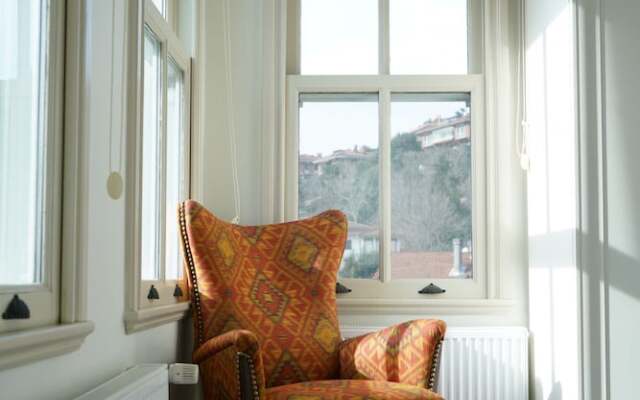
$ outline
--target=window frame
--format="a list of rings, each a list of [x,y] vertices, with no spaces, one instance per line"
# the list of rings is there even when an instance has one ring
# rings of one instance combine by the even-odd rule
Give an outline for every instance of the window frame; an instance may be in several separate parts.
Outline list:
[[[128,270],[127,291],[127,309],[124,316],[126,333],[131,333],[181,319],[186,315],[189,308],[189,302],[187,296],[175,297],[173,295],[177,284],[186,295],[185,278],[166,280],[165,249],[166,185],[167,99],[168,65],[173,61],[183,72],[183,95],[184,101],[183,114],[185,153],[182,161],[186,184],[185,197],[190,196],[191,186],[190,156],[191,138],[191,60],[170,23],[162,15],[151,0],[139,0],[130,3],[129,7],[130,17],[128,22],[134,37],[129,37],[128,62],[129,98],[135,99],[128,107],[127,121],[131,134],[128,139],[127,170],[127,203],[129,204],[127,216],[133,227],[128,233],[127,248],[127,266]],[[157,194],[160,206],[156,217],[162,232],[156,232],[160,242],[157,250],[160,262],[159,279],[143,280],[141,276],[141,218],[142,190],[142,148],[144,97],[144,31],[148,27],[160,42],[161,50],[161,136],[158,150],[162,163],[159,169],[159,189]],[[147,298],[152,284],[158,292],[159,300],[151,300]]]
[[[378,298],[424,300],[424,295],[417,294],[419,290],[431,282],[446,289],[446,293],[438,295],[438,298],[458,298],[481,299],[487,297],[486,216],[486,147],[484,127],[484,107],[483,76],[477,75],[385,76],[311,76],[297,75],[287,77],[287,134],[285,140],[286,155],[285,164],[285,219],[294,221],[298,216],[298,185],[299,95],[305,93],[379,93],[379,165],[380,227],[381,235],[379,280],[343,278],[339,280],[353,290],[347,297],[354,299],[368,299],[374,292]],[[472,167],[472,213],[474,269],[472,279],[391,279],[391,210],[390,193],[391,171],[391,93],[469,93],[471,97]]]
[[[83,150],[86,145],[86,106],[83,100],[87,90],[86,55],[87,44],[85,13],[87,0],[67,0],[49,2],[50,10],[51,48],[56,50],[50,61],[51,74],[62,79],[51,79],[48,89],[49,93],[47,111],[50,117],[48,123],[56,129],[58,152],[51,162],[56,166],[56,190],[59,194],[45,207],[53,207],[47,211],[56,216],[50,217],[54,224],[51,234],[61,239],[49,241],[48,246],[54,246],[57,259],[56,270],[51,272],[50,284],[58,288],[51,298],[59,312],[44,324],[17,324],[11,332],[0,333],[0,370],[59,355],[78,349],[94,328],[94,323],[87,321],[86,304],[87,297],[86,290],[87,263],[83,259],[83,250],[86,246],[86,210],[88,198],[86,192],[87,184],[83,171],[88,162]],[[28,297],[24,297],[33,312],[38,312],[38,306],[33,307]],[[31,290],[40,288],[31,286]]]
[[[468,75],[477,74],[482,74],[486,48],[483,43],[484,35],[484,16],[485,0],[467,0],[467,41]],[[288,75],[299,75],[301,64],[301,0],[288,0],[287,9],[287,40],[286,70]],[[378,75],[390,75],[390,4],[390,0],[378,0]]]
[[[37,115],[44,132],[38,132],[38,146],[43,145],[45,159],[38,158],[39,166],[35,171],[38,175],[38,208],[35,212],[42,212],[42,231],[36,232],[36,263],[40,264],[40,282],[24,285],[0,285],[0,304],[4,305],[9,303],[13,295],[17,294],[29,306],[32,316],[28,319],[6,320],[0,318],[0,333],[22,330],[55,324],[59,317],[60,279],[60,254],[62,242],[58,230],[60,225],[62,210],[61,202],[63,123],[63,87],[64,67],[62,54],[64,54],[64,12],[58,7],[51,7],[47,14],[47,21],[41,21],[41,28],[48,30],[46,48],[40,48],[41,58],[40,63],[44,62],[44,74],[40,70],[40,76],[45,78],[45,85],[41,85],[42,91],[38,92],[38,102],[44,107]],[[42,6],[47,8],[47,2],[42,1]],[[40,98],[45,97],[44,103]]]
[[[483,109],[481,128],[484,134],[484,194],[483,198],[484,208],[480,211],[486,220],[482,229],[485,234],[483,250],[484,265],[481,273],[475,264],[474,273],[484,274],[481,297],[475,298],[451,290],[449,284],[445,286],[447,293],[429,296],[404,293],[398,297],[380,297],[380,288],[383,284],[378,282],[363,288],[355,287],[351,293],[337,296],[340,314],[353,315],[355,319],[363,315],[383,315],[387,318],[392,315],[420,315],[425,312],[448,314],[505,314],[514,307],[515,302],[503,297],[502,280],[502,262],[504,251],[499,244],[500,235],[507,229],[498,208],[499,188],[505,176],[498,168],[499,158],[507,161],[512,153],[511,149],[501,145],[500,134],[510,134],[508,120],[497,111],[509,106],[508,100],[514,99],[510,84],[501,82],[502,76],[512,74],[509,64],[508,52],[502,50],[503,42],[512,35],[507,29],[509,22],[504,16],[501,0],[467,0],[468,20],[468,75],[389,75],[389,0],[379,0],[379,75],[348,76],[332,75],[320,76],[300,75],[301,0],[289,0],[286,11],[286,45],[285,70],[286,102],[282,108],[284,126],[275,140],[280,146],[281,161],[275,167],[282,175],[272,212],[270,207],[266,212],[284,220],[292,218],[291,196],[297,196],[297,192],[291,192],[292,179],[288,170],[293,153],[297,153],[297,148],[292,150],[290,139],[293,131],[297,136],[297,127],[293,130],[290,110],[295,109],[297,119],[297,102],[292,101],[296,91],[302,91],[307,88],[291,89],[302,82],[327,79],[348,80],[353,78],[374,80],[379,78],[429,80],[433,78],[462,79],[469,76],[480,77]],[[343,81],[344,88],[360,92],[364,89]],[[479,182],[473,182],[473,190],[477,192]],[[264,180],[277,179],[266,173]],[[479,244],[477,239],[473,245],[477,252]],[[479,228],[474,218],[474,232]],[[419,280],[425,286],[430,280]],[[451,87],[442,90],[451,92]]]

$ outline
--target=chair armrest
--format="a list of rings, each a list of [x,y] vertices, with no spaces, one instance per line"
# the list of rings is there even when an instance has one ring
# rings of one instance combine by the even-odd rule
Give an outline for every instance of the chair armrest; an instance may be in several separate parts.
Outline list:
[[[233,330],[208,340],[197,348],[193,354],[193,362],[199,364],[202,373],[205,398],[236,398],[240,400],[256,400],[264,398],[265,381],[261,354],[258,339],[252,332],[245,330]]]
[[[374,333],[370,333],[343,341],[340,345],[340,371],[342,379],[362,379],[379,380],[409,384],[433,390],[437,382],[437,376],[439,349],[446,330],[446,324],[439,320],[415,320],[393,326]]]

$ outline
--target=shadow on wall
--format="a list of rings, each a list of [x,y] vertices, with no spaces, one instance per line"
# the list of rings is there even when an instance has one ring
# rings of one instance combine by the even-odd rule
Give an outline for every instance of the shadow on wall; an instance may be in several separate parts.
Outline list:
[[[532,399],[541,400],[571,400],[580,383],[578,374],[581,370],[580,355],[584,358],[585,366],[601,364],[599,348],[601,344],[600,332],[589,331],[583,338],[584,344],[579,343],[581,318],[588,318],[599,321],[603,317],[599,314],[600,300],[599,290],[604,281],[594,269],[590,260],[583,260],[578,267],[584,270],[576,269],[577,260],[568,258],[563,260],[558,258],[557,254],[570,254],[571,248],[557,248],[572,242],[570,238],[574,236],[575,240],[586,245],[594,240],[584,235],[578,237],[574,231],[563,231],[537,236],[530,239],[530,252],[537,254],[536,263],[530,265],[530,291],[538,293],[535,297],[537,303],[529,305],[531,309],[530,316],[532,329],[531,344],[531,357],[533,388]],[[607,291],[615,290],[640,302],[640,290],[637,284],[640,280],[640,259],[610,247],[604,249],[607,281],[605,286]],[[580,286],[582,282],[583,288],[583,310],[580,309]],[[593,349],[585,354],[583,348]]]

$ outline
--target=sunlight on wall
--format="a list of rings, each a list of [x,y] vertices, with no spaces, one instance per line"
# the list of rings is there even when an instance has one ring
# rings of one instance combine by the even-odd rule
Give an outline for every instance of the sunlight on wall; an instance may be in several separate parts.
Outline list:
[[[531,167],[528,175],[530,314],[530,325],[534,341],[533,349],[534,399],[577,399],[579,394],[578,315],[577,292],[578,288],[576,252],[577,200],[576,136],[574,99],[575,87],[573,36],[573,9],[567,0],[546,0],[527,3],[527,111],[530,124],[528,142]]]

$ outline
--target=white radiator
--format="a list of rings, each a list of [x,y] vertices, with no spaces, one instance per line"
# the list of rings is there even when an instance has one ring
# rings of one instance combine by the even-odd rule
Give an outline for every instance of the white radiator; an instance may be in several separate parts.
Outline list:
[[[112,379],[79,397],[75,400],[169,400],[169,382],[167,364],[149,364],[147,365],[139,365],[128,369]]]
[[[465,328],[449,327],[447,331],[442,350],[440,372],[438,383],[438,392],[444,396],[446,400],[528,400],[528,333],[525,328],[515,327]],[[377,330],[377,328],[349,327],[341,327],[344,337],[350,337]]]

